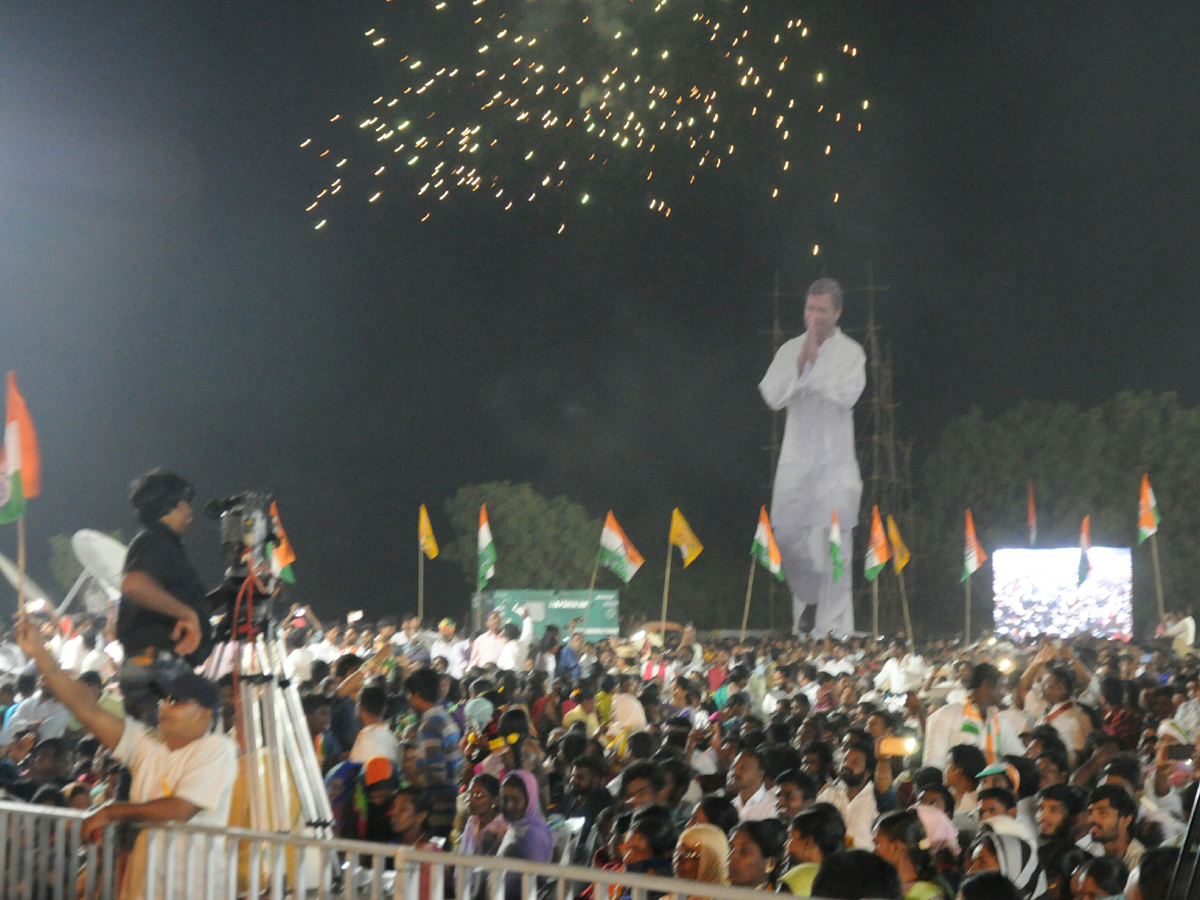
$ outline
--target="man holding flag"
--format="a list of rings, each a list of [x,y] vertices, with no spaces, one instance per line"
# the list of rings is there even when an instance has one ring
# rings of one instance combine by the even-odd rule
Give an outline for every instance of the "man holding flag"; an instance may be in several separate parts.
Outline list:
[[[781,345],[759,388],[766,403],[774,411],[787,410],[786,422],[771,504],[771,515],[787,581],[793,595],[795,630],[810,629],[817,635],[854,631],[850,577],[833,580],[829,538],[830,511],[835,509],[842,524],[843,559],[852,556],[853,525],[858,519],[862,485],[855,452],[852,410],[865,385],[865,355],[860,345],[836,327],[842,310],[843,290],[835,279],[821,277],[808,288],[805,304],[806,333]]]

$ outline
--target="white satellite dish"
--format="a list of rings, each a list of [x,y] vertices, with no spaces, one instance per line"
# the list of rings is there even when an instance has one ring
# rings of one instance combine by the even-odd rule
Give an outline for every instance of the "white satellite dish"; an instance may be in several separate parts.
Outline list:
[[[121,594],[121,585],[127,549],[123,544],[103,533],[89,529],[81,529],[71,539],[72,550],[84,569],[57,611],[61,615],[82,588],[85,605],[90,613],[103,613],[109,602],[117,600]]]
[[[31,611],[35,611],[49,604],[48,595],[26,574],[24,581],[24,592],[26,608]],[[4,555],[0,554],[0,572],[15,590],[18,586],[19,574],[17,566]]]
[[[123,573],[127,551],[127,547],[110,536],[94,530],[83,529],[75,533],[71,540],[72,548],[77,558],[86,571],[101,584],[112,599],[116,599],[120,596]]]

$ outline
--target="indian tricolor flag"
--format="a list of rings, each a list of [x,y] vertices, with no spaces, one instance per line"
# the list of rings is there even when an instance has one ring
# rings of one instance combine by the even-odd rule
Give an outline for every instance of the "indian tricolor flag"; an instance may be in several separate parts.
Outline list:
[[[24,514],[27,500],[38,495],[40,491],[40,458],[34,426],[23,399],[18,390],[14,372],[9,371],[7,379],[7,412],[3,446],[0,450],[0,523],[9,523],[21,518]]]
[[[768,571],[780,581],[784,580],[781,556],[773,532],[765,506],[760,508],[760,515],[752,544],[751,553]]]
[[[891,551],[883,527],[878,506],[873,506],[870,540],[864,560],[864,577],[869,581],[875,581],[891,556]]]
[[[643,557],[625,534],[610,509],[607,515],[602,531],[600,542],[599,561],[627,584],[644,562]]]
[[[1091,570],[1090,561],[1088,555],[1091,546],[1090,535],[1090,516],[1085,516],[1082,521],[1080,541],[1080,557],[1078,569],[1078,585],[1082,585],[1086,580]]]
[[[482,504],[480,511],[478,537],[478,586],[481,591],[495,574],[496,552],[490,528],[487,512],[486,504]]]
[[[971,510],[967,508],[965,516],[965,534],[964,567],[960,581],[966,581],[973,573],[979,569],[986,560],[987,556],[977,538]]]
[[[832,521],[830,531],[830,544],[829,553],[832,564],[832,582],[838,581],[844,572],[844,560],[842,554],[842,540],[836,507],[832,512]]]
[[[273,500],[270,509],[276,540],[272,543],[270,564],[272,573],[281,580],[293,585],[295,581],[292,565],[296,558],[282,525],[276,504]]]
[[[1139,502],[1138,527],[1138,539],[1136,543],[1140,544],[1157,532],[1161,517],[1158,511],[1155,496],[1148,477],[1148,472],[1142,478]]]

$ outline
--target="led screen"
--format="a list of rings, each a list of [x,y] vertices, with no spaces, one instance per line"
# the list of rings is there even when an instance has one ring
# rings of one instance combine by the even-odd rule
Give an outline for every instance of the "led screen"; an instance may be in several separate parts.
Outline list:
[[[1079,549],[997,549],[993,556],[995,633],[1022,642],[1043,633],[1065,637],[1084,632],[1127,640],[1132,636],[1132,575],[1131,552],[1128,548],[1092,547],[1088,555],[1091,569],[1082,585],[1078,583],[1080,556]]]

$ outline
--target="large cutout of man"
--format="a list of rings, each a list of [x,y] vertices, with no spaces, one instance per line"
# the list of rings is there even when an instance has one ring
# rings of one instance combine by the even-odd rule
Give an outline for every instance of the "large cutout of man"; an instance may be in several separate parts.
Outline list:
[[[858,518],[862,487],[854,444],[853,408],[865,385],[865,354],[861,346],[836,327],[843,307],[843,291],[836,279],[820,278],[808,288],[805,303],[806,333],[782,344],[758,389],[771,410],[786,410],[786,423],[774,484],[771,515],[787,581],[793,597],[795,631],[811,629],[816,635],[854,631],[850,571],[834,583],[828,540],[833,511],[836,507],[842,532],[843,560],[851,559],[853,527]]]

